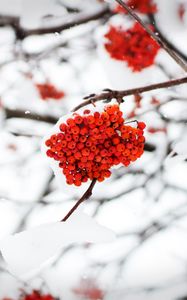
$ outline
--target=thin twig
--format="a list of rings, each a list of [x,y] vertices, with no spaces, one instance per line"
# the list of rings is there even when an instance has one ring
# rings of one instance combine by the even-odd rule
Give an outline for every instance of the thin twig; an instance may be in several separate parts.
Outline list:
[[[158,24],[157,26],[157,21],[154,15],[155,14],[149,14],[148,16],[150,21],[154,26],[155,30],[158,34],[158,35],[162,41],[164,41],[166,45],[167,43],[168,48],[172,49],[174,52],[178,54],[178,56],[179,56],[184,60],[182,61],[187,61],[187,55],[178,49],[172,42],[168,40],[166,36],[165,36],[161,30],[161,29]]]
[[[61,222],[65,222],[73,213],[78,207],[80,204],[86,200],[91,197],[93,189],[95,185],[97,180],[95,179],[93,179],[90,185],[86,191],[83,195],[70,210],[66,215],[61,221]]]
[[[132,17],[134,19],[140,24],[155,41],[169,54],[182,69],[186,72],[187,72],[187,65],[183,59],[172,49],[168,46],[168,45],[160,36],[150,29],[150,27],[143,21],[142,20],[128,5],[121,0],[115,0],[118,4],[122,6]]]
[[[148,91],[160,89],[165,88],[169,88],[169,87],[181,85],[187,83],[187,77],[183,77],[181,78],[172,80],[154,84],[146,86],[136,88],[125,90],[119,91],[106,89],[105,91],[100,94],[96,95],[95,94],[93,95],[87,96],[85,101],[81,103],[72,110],[73,112],[85,106],[93,103],[94,102],[105,100],[117,99],[119,101],[118,102],[123,100],[123,97],[141,93],[148,92]]]

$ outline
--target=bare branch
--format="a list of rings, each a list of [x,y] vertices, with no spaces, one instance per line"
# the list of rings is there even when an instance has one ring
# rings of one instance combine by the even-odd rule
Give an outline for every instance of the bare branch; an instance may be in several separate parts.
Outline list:
[[[111,13],[110,12],[108,7],[105,7],[100,10],[91,14],[84,15],[86,14],[82,12],[76,14],[73,19],[69,18],[69,21],[66,22],[54,27],[38,28],[39,29],[24,30],[23,33],[26,36],[38,34],[45,34],[57,32],[60,32],[64,30],[69,29],[78,25],[79,25],[92,21],[99,19],[107,14]]]
[[[5,108],[5,111],[6,119],[15,118],[21,118],[33,120],[46,122],[48,123],[55,124],[58,120],[58,118],[53,117],[55,116],[45,115],[41,115],[31,112],[27,113],[23,110],[13,109]]]
[[[47,27],[32,29],[24,29],[20,24],[20,20],[18,17],[6,16],[0,16],[0,24],[1,26],[5,25],[9,25],[13,27],[16,33],[17,38],[22,40],[23,39],[28,36],[33,35],[49,34],[50,33],[60,32],[64,30],[69,29],[78,25],[84,24],[90,21],[93,21],[101,18],[108,14],[112,14],[111,13],[108,7],[108,6],[105,6],[101,9],[96,11],[96,12],[85,14],[85,12],[82,12],[74,14],[74,13],[69,16],[73,15],[70,19],[70,16],[67,21],[63,23],[63,21],[60,25]]]
[[[153,90],[155,90],[165,88],[169,88],[169,87],[181,85],[187,83],[187,77],[183,77],[183,78],[176,79],[168,81],[150,85],[131,89],[119,91],[106,89],[105,91],[100,94],[97,95],[93,94],[85,98],[86,100],[75,107],[72,111],[75,111],[87,105],[94,103],[98,101],[109,100],[115,99],[119,102],[123,102],[123,97],[146,92]]]

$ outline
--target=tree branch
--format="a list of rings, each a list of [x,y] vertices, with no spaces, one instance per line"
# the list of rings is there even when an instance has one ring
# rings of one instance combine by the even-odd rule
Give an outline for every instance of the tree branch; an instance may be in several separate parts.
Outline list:
[[[115,0],[118,4],[122,6],[129,14],[135,20],[141,25],[152,38],[166,51],[175,61],[186,73],[187,71],[187,65],[183,59],[172,49],[168,46],[168,45],[162,38],[149,28],[146,24],[128,5],[121,0]]]
[[[84,24],[85,23],[99,19],[107,14],[111,13],[110,12],[108,7],[105,7],[100,10],[91,14],[85,15],[85,13],[77,13],[72,21],[71,17],[67,22],[58,26],[42,28],[37,29],[25,30],[23,32],[25,36],[37,34],[44,34],[49,33],[60,32],[63,30],[69,29],[78,25]]]
[[[169,87],[181,85],[187,83],[187,77],[183,77],[181,78],[172,80],[141,87],[126,90],[118,91],[114,90],[106,89],[100,94],[96,95],[97,94],[92,94],[84,98],[86,100],[85,101],[81,103],[72,110],[73,112],[87,105],[97,102],[97,101],[108,100],[116,99],[119,103],[123,102],[123,97],[146,92],[153,90],[155,90],[165,88],[169,88]]]
[[[33,120],[46,122],[48,123],[55,124],[58,120],[58,118],[48,115],[39,115],[35,113],[31,112],[27,113],[26,114],[24,110],[13,109],[5,108],[4,110],[6,117],[6,119],[15,118],[21,118]]]
[[[69,14],[68,16],[68,20],[60,25],[47,27],[32,29],[24,29],[20,24],[20,20],[18,17],[4,16],[0,16],[0,26],[7,25],[9,25],[13,27],[16,33],[17,38],[21,40],[28,36],[33,35],[49,34],[50,33],[60,32],[64,30],[69,29],[78,25],[80,25],[86,23],[90,21],[93,21],[112,13],[110,11],[107,5],[101,8],[103,9],[97,10],[98,11],[92,13],[86,14],[84,12]]]
[[[13,27],[17,26],[15,27],[19,26],[19,17],[7,15],[0,15],[0,26],[8,26],[8,25]]]
[[[89,198],[90,198],[90,197],[92,194],[92,192],[97,180],[95,179],[93,179],[90,185],[86,191],[83,195],[70,210],[66,215],[61,221],[61,222],[65,222],[73,213],[78,207],[79,205]]]

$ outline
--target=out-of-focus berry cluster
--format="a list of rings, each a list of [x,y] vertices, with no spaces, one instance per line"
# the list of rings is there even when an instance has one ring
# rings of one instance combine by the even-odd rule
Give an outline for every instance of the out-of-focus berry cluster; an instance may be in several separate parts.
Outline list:
[[[153,0],[128,0],[126,4],[133,9],[140,13],[145,14],[151,14],[156,13],[157,9],[157,7]],[[126,13],[126,11],[121,5],[117,5],[114,11],[117,12],[122,13]]]
[[[83,279],[80,283],[80,286],[77,287],[72,289],[72,291],[76,296],[77,294],[78,299],[93,300],[103,300],[105,295],[105,292],[95,283],[92,280],[88,279],[84,282]]]
[[[47,83],[43,84],[36,84],[36,86],[42,99],[45,100],[52,99],[59,100],[65,96],[65,93],[62,91],[56,89],[54,85]]]
[[[79,186],[86,181],[96,179],[100,182],[106,178],[110,177],[111,173],[110,168],[121,163],[125,166],[127,166],[138,158],[143,154],[145,138],[143,137],[145,125],[143,122],[137,122],[137,128],[124,124],[123,114],[120,110],[119,105],[115,104],[113,105],[107,105],[102,112],[97,112],[92,113],[88,110],[84,110],[83,116],[75,112],[65,123],[59,125],[60,132],[53,134],[50,138],[46,140],[45,145],[49,148],[46,152],[47,156],[59,162],[59,166],[62,170],[62,172],[66,177],[67,184]]]
[[[55,300],[55,299],[52,295],[48,294],[42,294],[38,291],[34,290],[31,294],[27,294],[20,300]]]
[[[39,291],[33,290],[30,294],[26,294],[25,291],[19,298],[19,300],[58,300],[56,299],[51,295],[49,294],[43,294]],[[7,298],[2,299],[5,300],[11,300],[13,299]]]
[[[111,57],[118,60],[125,61],[131,69],[135,72],[141,71],[141,70],[154,64],[155,58],[160,48],[160,47],[141,26],[136,22],[130,29],[126,30],[120,27],[110,26],[109,31],[105,35],[106,40],[105,44],[105,48],[109,53]]]

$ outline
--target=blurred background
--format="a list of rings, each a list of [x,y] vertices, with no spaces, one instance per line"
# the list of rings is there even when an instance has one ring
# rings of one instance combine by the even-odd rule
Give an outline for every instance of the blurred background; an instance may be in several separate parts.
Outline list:
[[[85,189],[77,190],[65,187],[56,180],[50,167],[41,151],[41,141],[61,116],[83,101],[83,97],[92,93],[100,93],[104,88],[125,89],[172,79],[184,75],[182,70],[164,51],[160,49],[153,65],[137,73],[132,71],[123,61],[118,61],[109,56],[104,47],[104,35],[113,23],[127,28],[133,22],[128,15],[118,9],[115,1],[78,0],[0,0],[0,235],[0,239],[12,234],[41,224],[60,220],[71,207]],[[147,123],[145,153],[139,160],[127,168],[123,167],[114,170],[110,179],[96,185],[92,196],[85,205],[85,212],[94,217],[98,222],[116,233],[117,239],[114,243],[96,245],[84,244],[74,244],[65,248],[43,269],[29,280],[22,280],[9,273],[2,257],[0,257],[0,299],[9,298],[18,300],[22,292],[31,293],[33,289],[63,300],[85,299],[124,300],[187,300],[187,158],[187,133],[186,129],[187,115],[186,95],[187,89],[185,85],[124,98],[125,102],[121,107],[127,120],[139,119]],[[187,63],[187,2],[174,0],[155,0],[156,9],[144,12],[140,10],[136,11],[145,22],[154,25],[156,31],[172,49],[176,51]],[[148,1],[138,0],[143,4]]]

